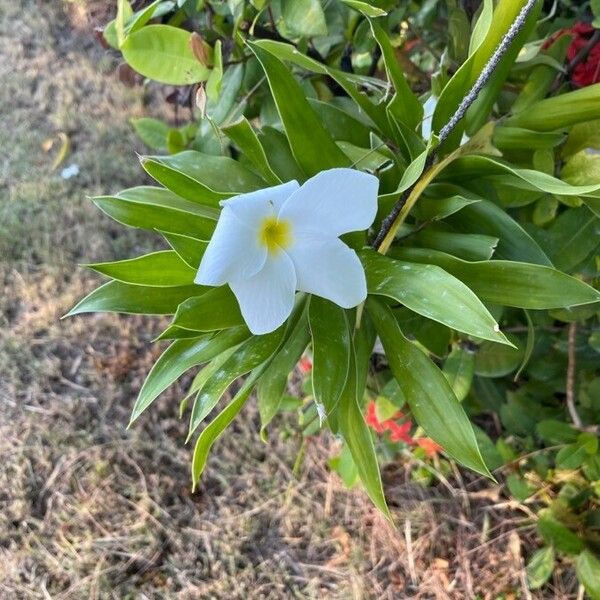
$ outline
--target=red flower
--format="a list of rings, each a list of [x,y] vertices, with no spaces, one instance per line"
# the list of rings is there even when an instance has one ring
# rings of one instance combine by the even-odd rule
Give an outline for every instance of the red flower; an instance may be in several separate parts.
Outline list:
[[[413,439],[409,433],[412,426],[412,421],[408,419],[402,423],[395,422],[404,417],[403,413],[399,411],[391,418],[381,422],[377,418],[375,401],[370,401],[367,407],[367,412],[365,416],[366,423],[375,431],[380,434],[389,431],[391,442],[403,441],[408,444],[413,443]]]
[[[311,361],[308,357],[304,356],[303,356],[298,363],[298,366],[300,370],[303,374],[307,374],[308,373],[312,370],[312,366],[313,366]]]
[[[442,447],[430,438],[417,438],[414,442],[421,447],[429,457],[433,457],[437,455],[442,449]]]
[[[570,77],[571,83],[578,87],[585,87],[596,83],[600,83],[600,42],[594,45],[590,50],[585,60],[576,65],[571,73]],[[567,60],[572,61],[576,58],[580,51],[588,44],[596,29],[588,23],[578,22],[571,28],[561,30],[544,43],[543,49],[547,48],[563,35],[571,35],[573,38],[567,50]]]

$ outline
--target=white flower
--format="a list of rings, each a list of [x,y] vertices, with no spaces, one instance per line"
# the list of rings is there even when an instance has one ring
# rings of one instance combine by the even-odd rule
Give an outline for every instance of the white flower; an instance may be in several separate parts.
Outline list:
[[[286,320],[292,311],[296,290],[314,294],[330,300],[344,308],[352,308],[365,300],[367,293],[364,270],[356,254],[338,238],[341,234],[368,229],[376,216],[378,181],[376,177],[352,169],[338,168],[321,172],[300,186],[296,181],[241,195],[221,202],[222,211],[214,233],[200,264],[194,283],[213,286],[229,284],[238,301],[243,317],[253,334],[263,334],[273,331]]]

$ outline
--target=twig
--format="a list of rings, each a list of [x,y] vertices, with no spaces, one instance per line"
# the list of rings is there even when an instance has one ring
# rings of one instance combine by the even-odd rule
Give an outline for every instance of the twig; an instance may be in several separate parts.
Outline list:
[[[439,144],[443,143],[457,126],[497,68],[501,59],[508,50],[516,37],[525,25],[527,18],[538,0],[528,0],[496,49],[486,64],[470,91],[466,94],[453,115],[439,132]],[[390,212],[383,221],[380,230],[372,246],[378,250],[394,225],[415,186],[414,185],[403,193]],[[425,173],[432,166],[434,159],[433,155],[429,155],[424,169]]]
[[[582,428],[582,422],[580,417],[577,412],[575,405],[575,395],[574,391],[575,385],[576,361],[576,343],[577,323],[573,322],[569,324],[568,333],[568,361],[567,370],[566,393],[566,404],[573,423],[577,429]]]

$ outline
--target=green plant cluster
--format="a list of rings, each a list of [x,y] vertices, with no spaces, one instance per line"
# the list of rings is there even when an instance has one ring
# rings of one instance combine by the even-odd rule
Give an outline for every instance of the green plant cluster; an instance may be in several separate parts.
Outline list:
[[[124,225],[156,231],[170,249],[117,262],[88,265],[111,279],[76,305],[71,314],[104,311],[174,316],[159,339],[172,342],[152,369],[133,408],[132,422],[166,389],[187,371],[203,364],[180,408],[190,415],[189,438],[196,438],[191,470],[196,486],[210,450],[256,389],[263,436],[289,402],[285,392],[289,375],[308,348],[313,364],[309,402],[315,415],[311,432],[326,427],[344,440],[344,450],[336,465],[350,465],[374,503],[387,514],[374,435],[363,419],[367,400],[377,396],[408,413],[449,457],[488,477],[491,470],[507,475],[508,490],[518,500],[542,507],[536,519],[545,544],[528,565],[531,588],[542,586],[551,575],[556,551],[574,557],[578,575],[592,599],[600,597],[600,457],[597,438],[600,419],[599,255],[600,241],[600,83],[573,90],[567,57],[574,19],[597,16],[597,2],[563,5],[562,15],[538,2],[494,68],[493,75],[449,135],[439,138],[527,2],[519,0],[393,2],[348,0],[157,1],[135,8],[119,0],[117,18],[105,28],[104,36],[143,77],[180,88],[195,112],[192,121],[179,129],[149,118],[133,122],[140,137],[157,153],[140,158],[142,167],[157,183],[93,199],[102,211]],[[358,252],[366,273],[369,297],[358,309],[344,310],[322,298],[299,295],[290,320],[272,334],[251,336],[229,287],[208,288],[194,285],[194,276],[219,216],[219,200],[294,179],[302,182],[324,169],[348,166],[375,174],[380,180],[378,214],[372,230],[343,238]],[[225,407],[214,416],[218,403],[232,386],[235,391]],[[373,357],[375,341],[380,340],[386,358]],[[386,217],[397,208],[392,227],[385,230]]]

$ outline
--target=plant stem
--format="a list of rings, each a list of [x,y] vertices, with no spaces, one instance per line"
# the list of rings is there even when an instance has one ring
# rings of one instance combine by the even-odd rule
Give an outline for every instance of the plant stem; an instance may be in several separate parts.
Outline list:
[[[573,322],[569,324],[568,333],[568,361],[567,370],[566,393],[566,400],[567,408],[574,426],[579,429],[582,427],[582,422],[575,406],[575,386],[576,364],[576,341],[577,323]]]
[[[466,94],[453,115],[440,131],[439,136],[440,144],[444,142],[456,127],[478,96],[497,68],[501,59],[509,49],[512,43],[524,26],[529,15],[535,6],[537,0],[528,0],[512,24],[504,37],[486,64],[470,91]],[[403,193],[383,222],[372,246],[385,255],[393,240],[393,236],[418,198],[420,194],[414,194],[415,188],[421,184],[423,180],[427,178],[435,158],[431,154],[427,160],[424,171],[425,175],[421,180]],[[440,169],[436,169],[436,174]]]

